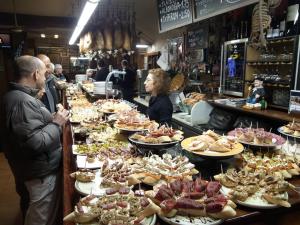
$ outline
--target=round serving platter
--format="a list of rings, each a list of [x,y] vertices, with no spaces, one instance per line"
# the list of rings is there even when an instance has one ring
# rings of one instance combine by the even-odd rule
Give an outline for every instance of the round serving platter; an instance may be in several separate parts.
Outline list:
[[[182,140],[169,142],[159,143],[149,143],[143,142],[133,139],[130,137],[128,139],[132,144],[143,147],[148,148],[146,147],[153,148],[159,148],[170,147],[175,145],[179,143]]]
[[[249,197],[244,201],[237,200],[236,203],[243,206],[256,209],[272,209],[281,207],[281,206],[273,204],[268,203],[267,201],[262,198],[263,191],[261,188],[256,194]],[[232,189],[222,186],[221,190],[220,190],[224,195],[228,195],[228,194],[231,190]],[[289,193],[285,192],[285,197],[288,198],[288,194]]]
[[[295,139],[300,139],[300,136],[296,136],[292,134],[285,133],[283,130],[283,125],[281,128],[280,126],[277,130],[278,132],[288,137],[297,138]]]
[[[231,151],[225,152],[219,152],[207,150],[201,151],[193,151],[189,150],[189,147],[192,141],[193,141],[198,137],[191,137],[183,140],[181,143],[182,148],[187,151],[196,155],[201,156],[213,158],[232,157],[240,153],[244,150],[244,146],[242,144],[238,143],[235,144],[234,147]]]
[[[247,145],[259,147],[267,147],[271,148],[279,146],[285,143],[287,141],[282,137],[273,133],[267,132],[265,133],[272,134],[273,139],[276,139],[276,143],[268,144],[256,144],[252,142],[248,142],[240,140],[237,141],[241,143],[243,143],[241,144]],[[228,133],[228,136],[231,136],[236,137],[236,132],[233,130]]]

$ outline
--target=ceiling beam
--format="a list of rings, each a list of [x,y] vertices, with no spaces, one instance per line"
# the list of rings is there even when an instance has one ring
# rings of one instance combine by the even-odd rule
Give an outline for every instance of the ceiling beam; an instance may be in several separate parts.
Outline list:
[[[21,14],[17,14],[18,27],[19,26],[24,26],[28,28],[32,28],[36,29],[48,27],[59,28],[73,28],[76,24],[77,19],[73,17],[62,17],[42,16],[29,15]],[[13,13],[0,13],[0,25],[6,26],[10,26],[14,27],[15,26],[14,15]]]

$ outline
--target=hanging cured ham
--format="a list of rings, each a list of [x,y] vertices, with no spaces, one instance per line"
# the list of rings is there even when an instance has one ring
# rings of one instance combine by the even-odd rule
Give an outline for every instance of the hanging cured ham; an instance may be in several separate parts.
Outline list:
[[[95,50],[100,50],[105,48],[105,42],[103,34],[101,30],[99,30],[94,33],[96,33],[95,38]]]
[[[92,50],[92,49],[93,45],[92,47],[93,42],[92,39],[93,41],[93,36],[91,32],[87,32],[84,36],[83,45],[83,51],[85,52],[89,52],[87,51]]]
[[[107,16],[105,20],[104,20],[105,22],[103,34],[104,34],[105,44],[105,49],[110,50],[112,50],[113,46],[113,27],[112,20],[110,18],[108,13],[107,12]]]
[[[122,25],[119,17],[114,17],[114,34],[113,38],[114,44],[114,49],[118,49],[122,48],[124,39],[123,38]]]

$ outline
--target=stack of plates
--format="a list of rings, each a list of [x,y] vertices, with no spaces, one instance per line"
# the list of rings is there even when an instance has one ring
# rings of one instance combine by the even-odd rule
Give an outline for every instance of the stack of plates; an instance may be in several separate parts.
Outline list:
[[[81,82],[87,80],[87,75],[85,74],[77,74],[76,76],[75,74],[75,79],[76,83],[83,83]]]
[[[94,88],[93,93],[96,94],[100,94],[104,95],[105,93],[105,82],[94,82]],[[112,88],[112,82],[108,82],[107,86],[107,90],[111,90]]]

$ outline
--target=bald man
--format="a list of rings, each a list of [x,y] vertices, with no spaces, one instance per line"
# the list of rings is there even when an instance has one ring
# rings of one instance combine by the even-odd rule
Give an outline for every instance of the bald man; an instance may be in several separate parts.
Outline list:
[[[39,90],[43,89],[45,85],[45,77],[46,69],[45,65],[40,59],[30,56],[22,56],[17,58],[14,64],[14,73],[15,81],[9,83],[10,88],[9,92],[4,95],[2,108],[1,106],[3,131],[5,144],[4,152],[15,178],[16,184],[16,189],[21,198],[22,209],[25,216],[25,225],[51,225],[57,224],[55,221],[60,198],[59,194],[61,191],[60,187],[61,153],[62,149],[60,140],[61,128],[67,121],[69,117],[69,113],[66,109],[61,109],[54,115],[49,112],[41,101],[37,97]]]
[[[46,67],[46,71],[45,75],[46,79],[45,84],[45,93],[42,97],[41,100],[45,105],[48,110],[52,113],[56,112],[56,106],[59,102],[59,97],[57,89],[56,91],[55,76],[53,75],[54,67],[52,71],[52,69],[51,62],[48,56],[47,56],[43,54],[40,54],[36,56],[44,63]]]

